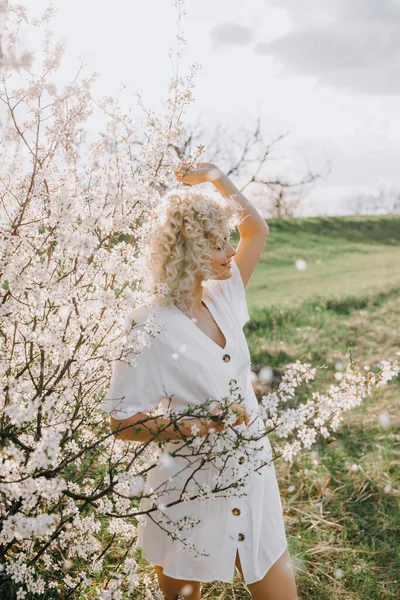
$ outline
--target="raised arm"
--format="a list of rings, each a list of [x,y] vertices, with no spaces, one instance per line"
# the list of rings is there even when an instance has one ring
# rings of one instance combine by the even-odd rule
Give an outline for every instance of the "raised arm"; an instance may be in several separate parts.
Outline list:
[[[228,197],[232,196],[240,207],[240,222],[237,226],[240,234],[240,240],[236,250],[236,254],[233,259],[238,265],[245,288],[257,264],[264,249],[265,243],[269,233],[269,229],[268,225],[248,199],[243,195],[228,177],[223,172],[218,170],[221,175],[211,181],[223,197]]]

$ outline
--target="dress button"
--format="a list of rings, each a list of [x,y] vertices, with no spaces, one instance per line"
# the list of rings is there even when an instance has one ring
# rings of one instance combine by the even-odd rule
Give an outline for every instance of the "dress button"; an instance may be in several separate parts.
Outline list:
[[[240,533],[238,535],[238,539],[239,541],[243,541],[245,538],[244,534]]]
[[[245,461],[245,457],[243,456],[241,456],[238,461],[240,463],[238,464],[243,464]]]
[[[235,516],[239,516],[241,513],[240,509],[236,508],[235,507],[232,511],[233,515]]]
[[[223,359],[225,362],[229,362],[230,360],[230,355],[228,354],[224,354]]]
[[[230,385],[233,385],[237,383],[237,380],[235,379],[231,379],[229,382]]]

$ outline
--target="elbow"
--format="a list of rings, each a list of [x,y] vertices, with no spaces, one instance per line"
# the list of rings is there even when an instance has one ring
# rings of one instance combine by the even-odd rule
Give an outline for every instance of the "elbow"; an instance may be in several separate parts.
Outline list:
[[[120,429],[115,429],[117,430],[112,430],[113,435],[115,439],[122,439],[122,433],[118,430]]]
[[[125,431],[123,427],[123,421],[118,420],[113,418],[114,417],[110,417],[110,427],[114,438],[119,439],[124,439],[124,435]]]
[[[121,439],[121,433],[123,433],[119,430],[121,429],[120,425],[120,421],[117,421],[115,418],[114,420],[111,416],[110,421],[110,425],[111,431],[113,435],[117,440]]]
[[[110,416],[110,424],[111,428],[114,438],[123,440],[134,441],[147,441],[143,431],[141,426],[135,427],[137,422],[142,420],[147,416],[140,413],[138,413],[128,418],[123,420],[117,420]]]
[[[270,231],[267,223],[265,222],[261,223],[260,224],[260,228],[252,234],[254,235],[252,236],[256,236],[265,240],[268,238]]]

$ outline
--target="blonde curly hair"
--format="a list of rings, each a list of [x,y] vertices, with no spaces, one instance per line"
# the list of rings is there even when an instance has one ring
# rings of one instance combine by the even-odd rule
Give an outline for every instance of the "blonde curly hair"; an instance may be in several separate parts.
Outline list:
[[[207,280],[213,276],[211,252],[214,245],[224,244],[224,236],[220,223],[226,223],[231,232],[240,221],[238,206],[232,198],[224,198],[216,193],[211,193],[195,186],[181,190],[169,191],[161,200],[158,210],[158,216],[152,227],[148,255],[145,267],[145,272],[150,280],[147,287],[154,293],[153,302],[164,305],[175,305],[190,317],[194,299],[193,291],[198,280]]]

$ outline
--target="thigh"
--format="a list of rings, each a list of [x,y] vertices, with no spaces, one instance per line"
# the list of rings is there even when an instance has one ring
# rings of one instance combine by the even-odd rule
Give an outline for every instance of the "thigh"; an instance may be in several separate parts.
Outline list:
[[[235,565],[239,572],[242,576],[243,578],[243,574],[240,559],[238,551],[236,553]]]
[[[164,575],[162,567],[157,565],[155,568],[158,578],[159,586],[165,597],[165,600],[177,600],[180,598],[187,600],[200,600],[200,593],[201,591],[199,582],[175,579]]]
[[[247,586],[252,596],[253,600],[298,600],[298,597],[293,569],[288,549],[287,547],[283,554],[272,566],[262,580],[256,582]],[[236,561],[236,565],[242,574],[239,556],[237,553]]]

